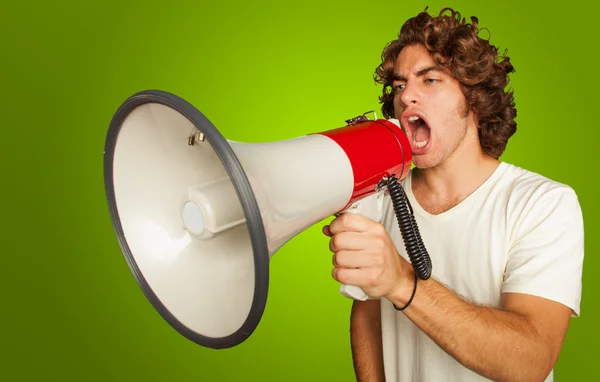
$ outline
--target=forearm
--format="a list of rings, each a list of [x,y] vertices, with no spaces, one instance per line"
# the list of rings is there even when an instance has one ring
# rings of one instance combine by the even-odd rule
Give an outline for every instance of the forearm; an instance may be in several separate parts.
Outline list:
[[[381,313],[379,300],[369,300],[364,302],[354,301],[352,308],[350,329],[351,337],[351,345],[355,372],[358,382],[372,382],[385,380],[384,375],[381,330]]]
[[[435,280],[420,281],[413,302],[404,312],[408,318],[432,338],[440,347],[466,367],[490,379],[498,381],[508,381],[521,380],[532,381],[543,380],[550,371],[555,360],[544,339],[539,336],[534,325],[526,316],[502,310],[474,305],[467,302]],[[397,306],[403,306],[405,297],[397,299]]]

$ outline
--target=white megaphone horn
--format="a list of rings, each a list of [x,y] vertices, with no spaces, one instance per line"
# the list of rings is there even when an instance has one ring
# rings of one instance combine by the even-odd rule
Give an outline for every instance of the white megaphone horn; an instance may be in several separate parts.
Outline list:
[[[266,304],[269,281],[269,260],[278,249],[298,233],[329,216],[345,212],[359,213],[380,221],[384,192],[390,192],[405,243],[415,269],[421,278],[429,277],[431,266],[428,256],[412,255],[422,246],[414,220],[403,205],[403,192],[398,183],[408,175],[412,161],[410,145],[397,120],[369,120],[363,116],[350,120],[347,126],[288,140],[263,143],[243,143],[226,140],[206,117],[189,103],[173,94],[155,90],[137,93],[126,100],[113,116],[106,139],[104,155],[105,188],[110,215],[120,246],[130,269],[145,295],[165,320],[182,335],[200,345],[217,349],[238,345],[250,336],[260,321]],[[341,293],[350,298],[364,300],[369,297],[358,287],[342,285]]]

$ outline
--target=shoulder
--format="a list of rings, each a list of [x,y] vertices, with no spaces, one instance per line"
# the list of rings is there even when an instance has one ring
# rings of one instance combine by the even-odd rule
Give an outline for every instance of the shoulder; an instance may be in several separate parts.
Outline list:
[[[532,171],[510,164],[502,162],[503,170],[498,180],[498,185],[501,191],[511,198],[518,200],[530,205],[542,203],[547,203],[553,200],[562,200],[569,199],[576,202],[578,198],[574,189],[568,185],[554,180]]]
[[[516,225],[527,230],[549,220],[561,225],[571,224],[573,228],[581,228],[582,222],[582,214],[577,194],[572,187],[532,171],[507,163],[503,163],[504,171],[499,179],[500,187],[505,192],[507,204],[507,212],[511,214]]]
[[[502,161],[503,172],[500,178],[503,184],[509,187],[511,191],[518,192],[522,192],[536,194],[543,194],[549,192],[565,192],[574,194],[574,190],[569,186],[532,171]]]

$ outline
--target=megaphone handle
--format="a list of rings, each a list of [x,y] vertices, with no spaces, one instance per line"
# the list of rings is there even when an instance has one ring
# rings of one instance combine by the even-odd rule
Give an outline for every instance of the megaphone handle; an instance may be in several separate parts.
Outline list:
[[[340,212],[340,214],[345,213],[357,213],[367,217],[375,221],[379,222],[382,217],[384,192],[380,191],[365,198],[353,204],[348,208]],[[360,287],[353,285],[348,285],[342,284],[340,287],[340,293],[346,297],[349,298],[360,301],[365,301],[370,298]]]
[[[353,285],[346,285],[344,284],[340,286],[340,293],[346,297],[349,298],[360,301],[365,301],[369,299],[369,297],[360,287]]]

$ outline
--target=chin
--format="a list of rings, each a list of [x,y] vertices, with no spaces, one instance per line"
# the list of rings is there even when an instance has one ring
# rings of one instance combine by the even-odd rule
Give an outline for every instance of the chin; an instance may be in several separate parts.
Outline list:
[[[413,159],[413,164],[415,168],[420,169],[426,169],[432,167],[432,166],[427,163],[420,161],[414,161]]]
[[[431,156],[426,154],[420,154],[422,155],[413,156],[413,163],[416,168],[421,169],[425,169],[432,168],[438,165],[439,163],[440,162]]]

